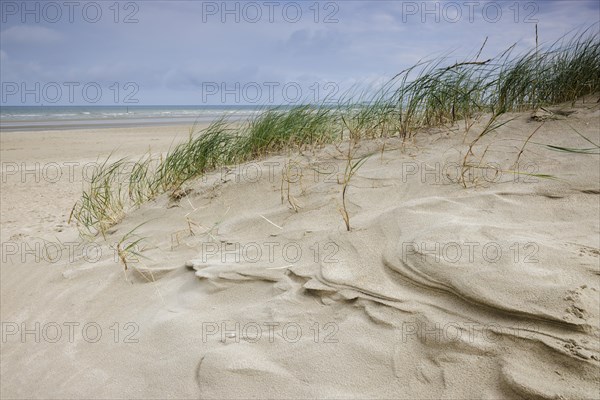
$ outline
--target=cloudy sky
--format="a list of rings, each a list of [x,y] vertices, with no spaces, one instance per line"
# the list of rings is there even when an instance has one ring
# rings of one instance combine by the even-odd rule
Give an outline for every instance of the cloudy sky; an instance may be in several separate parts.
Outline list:
[[[356,84],[377,84],[422,59],[445,55],[456,61],[474,55],[488,36],[481,60],[494,55],[517,42],[517,51],[524,51],[535,44],[535,26],[537,22],[541,43],[549,43],[572,30],[592,25],[600,19],[599,2],[594,0],[538,1],[447,1],[433,2],[411,1],[216,1],[121,1],[115,7],[115,1],[27,2],[1,0],[0,38],[1,105],[74,104],[134,104],[147,105],[267,103],[293,102],[299,98],[321,101],[328,95],[335,95]]]

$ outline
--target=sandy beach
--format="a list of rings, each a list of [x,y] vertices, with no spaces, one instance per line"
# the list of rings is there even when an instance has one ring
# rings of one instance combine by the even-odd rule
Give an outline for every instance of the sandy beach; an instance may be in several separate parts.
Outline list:
[[[571,128],[595,143],[600,143],[600,106],[596,102],[577,103],[568,116],[540,122],[528,112],[503,115],[511,121],[480,141],[473,150],[480,167],[471,169],[467,188],[457,182],[458,168],[469,143],[486,122],[478,121],[467,134],[461,125],[435,128],[406,139],[394,138],[361,141],[357,153],[370,155],[349,184],[347,204],[352,230],[347,232],[341,213],[341,179],[345,165],[343,145],[329,145],[302,153],[276,154],[243,165],[224,167],[186,184],[182,196],[163,195],[127,213],[124,220],[90,243],[81,239],[75,226],[67,223],[71,208],[82,192],[82,167],[110,154],[135,158],[149,151],[160,153],[189,135],[186,127],[169,127],[2,133],[1,234],[2,398],[337,398],[570,399],[597,398],[600,381],[600,161],[598,155],[556,151],[559,147],[586,148],[591,145]],[[114,246],[133,230],[141,256],[124,270]],[[22,170],[38,163],[42,172],[26,174]],[[56,179],[56,164],[63,170]],[[67,165],[74,165],[72,180]]]
[[[1,1],[0,11],[0,399],[149,399],[596,400],[600,400],[600,1],[558,1],[208,1]]]

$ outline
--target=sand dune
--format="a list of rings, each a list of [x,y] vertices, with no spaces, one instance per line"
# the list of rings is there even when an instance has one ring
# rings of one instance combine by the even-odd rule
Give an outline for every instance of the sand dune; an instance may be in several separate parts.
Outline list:
[[[332,146],[301,154],[281,155],[213,173],[188,184],[189,194],[177,200],[164,195],[132,212],[96,244],[104,251],[93,263],[83,255],[54,262],[21,260],[22,248],[13,256],[3,244],[2,283],[2,397],[100,398],[486,398],[597,398],[600,381],[600,161],[598,155],[555,151],[532,141],[518,156],[526,139],[541,123],[526,113],[504,116],[515,119],[481,141],[473,150],[480,167],[472,170],[466,188],[455,181],[461,156],[484,122],[476,124],[467,135],[459,126],[419,133],[414,139],[382,141],[362,141],[359,154],[372,154],[353,179],[347,196],[352,231],[347,232],[340,213],[341,187],[337,179],[344,170],[343,150]],[[77,242],[76,229],[65,224],[63,232],[52,233],[56,220],[33,219],[20,204],[27,201],[31,187],[12,179],[2,183],[2,242],[30,243],[38,238]],[[545,121],[535,142],[575,148],[590,147],[570,126],[595,143],[600,143],[599,104],[578,104],[565,119]],[[134,228],[143,241],[144,258],[130,264],[126,277],[110,246]],[[80,183],[41,183],[45,201],[63,205],[76,200]],[[303,175],[290,185],[290,202],[282,188],[282,168],[292,159]],[[102,337],[93,343],[96,326],[83,334],[84,324],[92,322],[102,329]],[[34,334],[21,335],[22,328],[33,329],[40,322],[39,344]],[[65,207],[47,209],[47,214],[64,219]],[[52,344],[54,325],[62,326],[62,336]],[[66,322],[78,323],[69,341]],[[164,151],[168,145],[164,139],[156,150]]]

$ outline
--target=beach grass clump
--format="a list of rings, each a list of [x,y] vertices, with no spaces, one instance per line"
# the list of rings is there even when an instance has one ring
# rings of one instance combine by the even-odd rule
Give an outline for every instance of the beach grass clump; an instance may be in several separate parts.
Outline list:
[[[81,199],[75,204],[71,211],[69,222],[73,219],[77,221],[80,228],[83,228],[84,232],[93,236],[99,233],[104,235],[109,227],[120,221],[124,215],[125,211],[126,196],[125,187],[123,180],[123,170],[127,161],[123,158],[113,162],[109,163],[110,155],[107,159],[97,165],[90,178],[88,187],[84,188]]]
[[[403,136],[409,136],[414,132],[425,127],[453,124],[460,120],[466,120],[489,110],[488,99],[488,89],[491,84],[490,80],[492,69],[489,64],[491,60],[481,61],[474,60],[457,63],[444,67],[448,57],[441,58],[422,62],[403,71],[394,78],[393,82],[396,87],[392,97],[399,110],[398,114],[400,130]]]
[[[326,107],[319,107],[308,105],[302,105],[284,109],[269,109],[250,119],[246,125],[241,129],[236,146],[238,161],[245,161],[264,156],[269,153],[278,152],[284,149],[297,149],[307,146],[318,146],[330,142],[335,138],[334,117],[332,110]]]
[[[587,94],[600,92],[600,41],[597,33],[592,33],[593,26],[581,32],[562,38],[543,50],[534,49],[514,58],[507,56],[501,66],[493,87],[496,97],[489,101],[494,105],[497,112],[520,111],[531,109],[543,106],[568,102],[573,103]]]
[[[124,160],[102,163],[72,210],[71,217],[86,231],[103,233],[112,225],[118,222],[129,208],[138,206],[162,193],[177,190],[185,183],[219,167],[245,162],[283,151],[297,151],[349,139],[351,148],[355,149],[357,140],[397,136],[406,138],[425,128],[436,126],[449,126],[464,120],[467,133],[474,121],[486,115],[488,119],[482,130],[470,144],[463,161],[463,174],[471,164],[468,158],[473,155],[473,148],[480,139],[509,121],[499,117],[508,112],[529,110],[548,105],[576,101],[584,96],[600,93],[600,42],[596,23],[589,28],[564,37],[547,47],[538,47],[514,56],[515,45],[493,58],[481,61],[479,57],[486,42],[475,56],[462,62],[449,62],[449,55],[421,62],[401,72],[376,90],[355,88],[347,93],[335,104],[306,104],[289,107],[266,108],[243,123],[234,123],[223,117],[204,129],[191,133],[189,139],[173,148],[164,158],[157,159],[148,154],[135,163],[128,173],[124,172]],[[347,171],[354,172],[359,167],[351,151],[347,164]],[[121,180],[123,173],[129,178]]]
[[[128,177],[127,188],[129,199],[134,206],[138,206],[150,200],[154,199],[157,195],[161,193],[161,189],[158,185],[158,182],[155,178],[154,170],[158,166],[160,161],[159,161],[149,153],[133,163]]]
[[[231,164],[233,160],[236,138],[230,124],[224,117],[211,124],[197,135],[191,135],[188,141],[180,144],[167,154],[154,173],[153,186],[163,192],[176,190],[184,183],[205,173],[221,165]]]
[[[380,89],[372,92],[368,90],[358,91],[349,91],[344,98],[341,99],[336,108],[333,120],[336,125],[336,131],[341,131],[340,138],[344,139],[348,137],[354,140],[365,139],[373,139],[393,136],[399,134],[399,118],[398,107],[391,99],[390,91],[393,90],[388,83]]]
[[[597,34],[589,35],[592,27],[569,39],[564,38],[556,44],[552,50],[546,53],[545,60],[547,65],[540,79],[536,79],[536,86],[540,98],[545,99],[547,104],[554,104],[568,101],[573,102],[587,94],[600,92],[600,42]]]

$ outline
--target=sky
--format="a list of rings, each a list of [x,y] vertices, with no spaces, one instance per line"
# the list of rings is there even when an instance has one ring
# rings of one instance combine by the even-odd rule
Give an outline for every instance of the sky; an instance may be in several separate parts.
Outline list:
[[[600,2],[583,0],[549,1],[324,1],[41,1],[21,2],[0,0],[0,55],[1,105],[199,105],[272,104],[325,101],[338,98],[352,86],[374,87],[421,60],[444,56],[451,62],[473,58],[488,37],[479,59],[488,59],[517,42],[516,53],[535,47],[535,26],[537,22],[540,43],[549,43],[574,30],[591,26],[597,33],[600,19]]]

